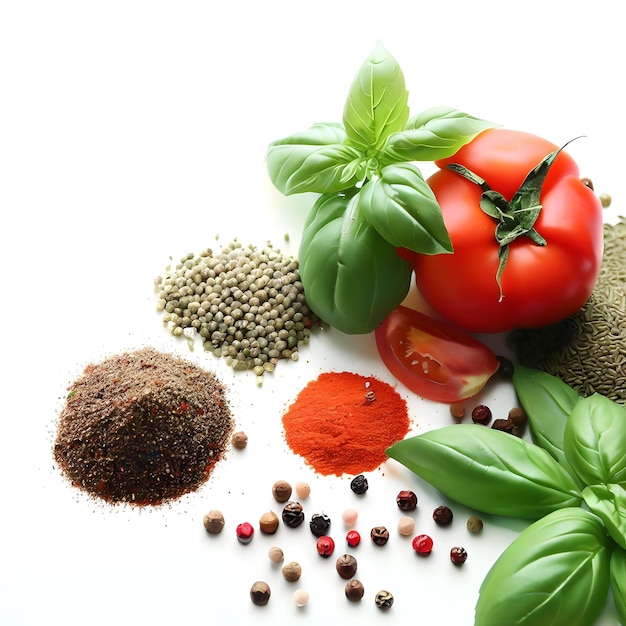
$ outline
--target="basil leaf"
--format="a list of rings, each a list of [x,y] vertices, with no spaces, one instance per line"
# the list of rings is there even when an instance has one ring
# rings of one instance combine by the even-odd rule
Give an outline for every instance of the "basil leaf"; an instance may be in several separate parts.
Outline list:
[[[387,454],[431,484],[447,497],[461,504],[486,513],[535,520],[556,509],[582,504],[580,494],[571,476],[544,450],[520,438],[489,428],[480,428],[472,424],[460,424],[441,428],[395,443],[387,450]]]
[[[382,169],[380,177],[369,181],[363,186],[360,196],[359,205],[365,218],[387,242],[396,247],[400,247],[424,254],[438,254],[452,251],[452,246],[439,205],[432,191],[417,168],[413,164],[403,163],[388,166]]]
[[[610,584],[615,606],[621,623],[626,625],[626,552],[618,548],[616,548],[611,555],[610,562]]]
[[[406,296],[411,282],[411,265],[398,255],[394,247],[386,241],[363,218],[359,209],[359,196],[354,189],[351,193],[321,196],[312,209],[305,223],[299,252],[300,274],[309,307],[327,323],[348,334],[368,333],[374,330],[384,319]]]
[[[538,370],[517,365],[514,370],[513,377],[513,383],[519,400],[527,415],[530,432],[534,443],[546,450],[564,467],[569,468],[569,464],[564,451],[564,435],[569,416],[580,397],[578,393],[559,378]]]
[[[564,450],[569,462],[582,481],[587,484],[607,483],[616,483],[626,487],[626,408],[599,394],[594,394],[589,397],[580,399],[572,411],[565,429],[564,440]]]
[[[477,118],[452,108],[439,106],[429,109],[411,118],[404,129],[389,136],[385,144],[380,159],[386,161],[430,161],[450,157],[481,132],[496,125],[491,122]]]
[[[514,540],[493,565],[481,585],[475,613],[475,626],[501,626],[506,623],[521,626],[542,626],[546,624],[593,625],[605,607],[609,586],[609,569],[610,557],[607,538],[600,520],[592,514],[580,508],[566,508],[554,512],[528,527]]]
[[[294,134],[286,138],[273,142],[268,148],[266,159],[268,172],[273,183],[280,192],[286,195],[305,192],[332,193],[347,189],[358,182],[358,172],[353,164],[360,161],[361,156],[359,152],[343,144],[346,140],[346,132],[340,124],[314,124],[309,130]]]
[[[351,86],[343,112],[343,121],[348,137],[348,144],[363,152],[380,150],[389,134],[401,130],[404,126],[409,116],[408,96],[402,71],[394,57],[389,54],[380,42],[375,47],[370,56],[363,64]]]
[[[584,488],[582,494],[584,500],[589,509],[599,517],[603,522],[608,532],[615,542],[621,547],[626,549],[626,492],[620,485],[612,484],[591,485]]]

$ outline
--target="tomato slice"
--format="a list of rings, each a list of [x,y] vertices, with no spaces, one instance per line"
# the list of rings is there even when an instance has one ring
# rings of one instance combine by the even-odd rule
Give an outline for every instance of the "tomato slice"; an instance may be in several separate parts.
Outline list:
[[[401,305],[391,312],[375,331],[376,345],[383,362],[396,379],[416,394],[428,400],[447,403],[453,403],[476,395],[499,367],[498,360],[490,348],[475,338],[448,324],[432,318],[420,312]]]

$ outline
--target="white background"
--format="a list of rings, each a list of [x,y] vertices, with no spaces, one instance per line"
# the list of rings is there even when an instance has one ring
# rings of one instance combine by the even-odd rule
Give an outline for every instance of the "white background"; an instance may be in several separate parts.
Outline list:
[[[456,523],[444,531],[434,527],[429,512],[444,499],[397,464],[389,463],[371,474],[368,496],[357,501],[347,479],[318,477],[285,447],[280,425],[281,413],[305,384],[323,371],[345,369],[393,382],[379,362],[371,336],[316,335],[297,363],[284,363],[257,389],[252,376],[234,374],[223,362],[167,335],[156,312],[151,283],[171,259],[237,238],[260,246],[270,239],[282,250],[296,254],[300,229],[312,196],[284,198],[269,183],[263,159],[268,143],[319,121],[340,121],[347,90],[358,68],[380,39],[404,69],[412,113],[443,103],[512,128],[540,134],[559,145],[585,134],[568,149],[600,192],[611,192],[614,202],[606,218],[613,219],[623,204],[624,97],[623,92],[624,36],[615,1],[437,2],[355,1],[282,2],[32,2],[0,3],[0,160],[2,349],[0,459],[0,623],[8,625],[203,624],[232,618],[244,623],[375,623],[471,624],[479,584],[496,557],[526,524],[486,517],[483,535],[471,537],[464,527],[468,511],[454,505]],[[227,384],[237,424],[251,439],[245,452],[230,451],[201,491],[154,511],[106,507],[69,487],[53,463],[51,447],[66,388],[90,361],[146,344],[187,357],[215,371]],[[239,545],[233,531],[239,521],[253,522],[273,507],[271,484],[278,478],[309,481],[313,489],[305,513],[325,512],[331,516],[338,555],[345,551],[341,513],[347,506],[359,509],[358,529],[366,536],[373,525],[387,525],[393,533],[384,550],[365,542],[354,551],[367,594],[361,604],[348,604],[332,560],[319,558],[307,527]],[[418,559],[395,530],[399,513],[393,501],[400,488],[413,488],[420,498],[415,531],[432,533],[436,549],[428,560]],[[415,432],[450,424],[448,408],[419,400],[399,386],[409,404]],[[287,559],[300,561],[305,571],[299,585],[288,584],[265,555],[272,544],[283,546]],[[480,399],[502,413],[516,402],[510,387],[491,385]],[[223,510],[228,524],[221,535],[209,538],[202,526],[202,516],[211,507]],[[248,600],[249,586],[257,579],[267,579],[273,591],[269,606],[259,609]],[[395,606],[385,614],[374,608],[373,595],[383,587],[395,594]],[[463,544],[471,555],[463,568],[452,568],[446,552],[454,544]],[[310,591],[310,605],[300,610],[291,599],[297,585]],[[610,606],[600,623],[612,626],[618,622]]]

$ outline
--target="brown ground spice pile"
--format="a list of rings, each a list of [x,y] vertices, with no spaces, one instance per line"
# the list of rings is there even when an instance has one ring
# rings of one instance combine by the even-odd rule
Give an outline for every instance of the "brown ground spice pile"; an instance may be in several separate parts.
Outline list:
[[[207,480],[213,467],[224,454],[233,430],[233,421],[222,383],[211,373],[189,362],[149,348],[110,357],[98,364],[88,366],[81,377],[73,384],[59,418],[54,455],[59,466],[74,485],[113,504],[124,502],[135,505],[158,505],[195,490]]]

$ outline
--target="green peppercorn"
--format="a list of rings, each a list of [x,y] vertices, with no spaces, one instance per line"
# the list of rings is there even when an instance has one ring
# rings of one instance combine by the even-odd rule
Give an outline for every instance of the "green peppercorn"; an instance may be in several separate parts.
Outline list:
[[[476,534],[481,532],[483,528],[483,522],[480,518],[475,515],[471,515],[467,521],[467,528],[471,533]]]

